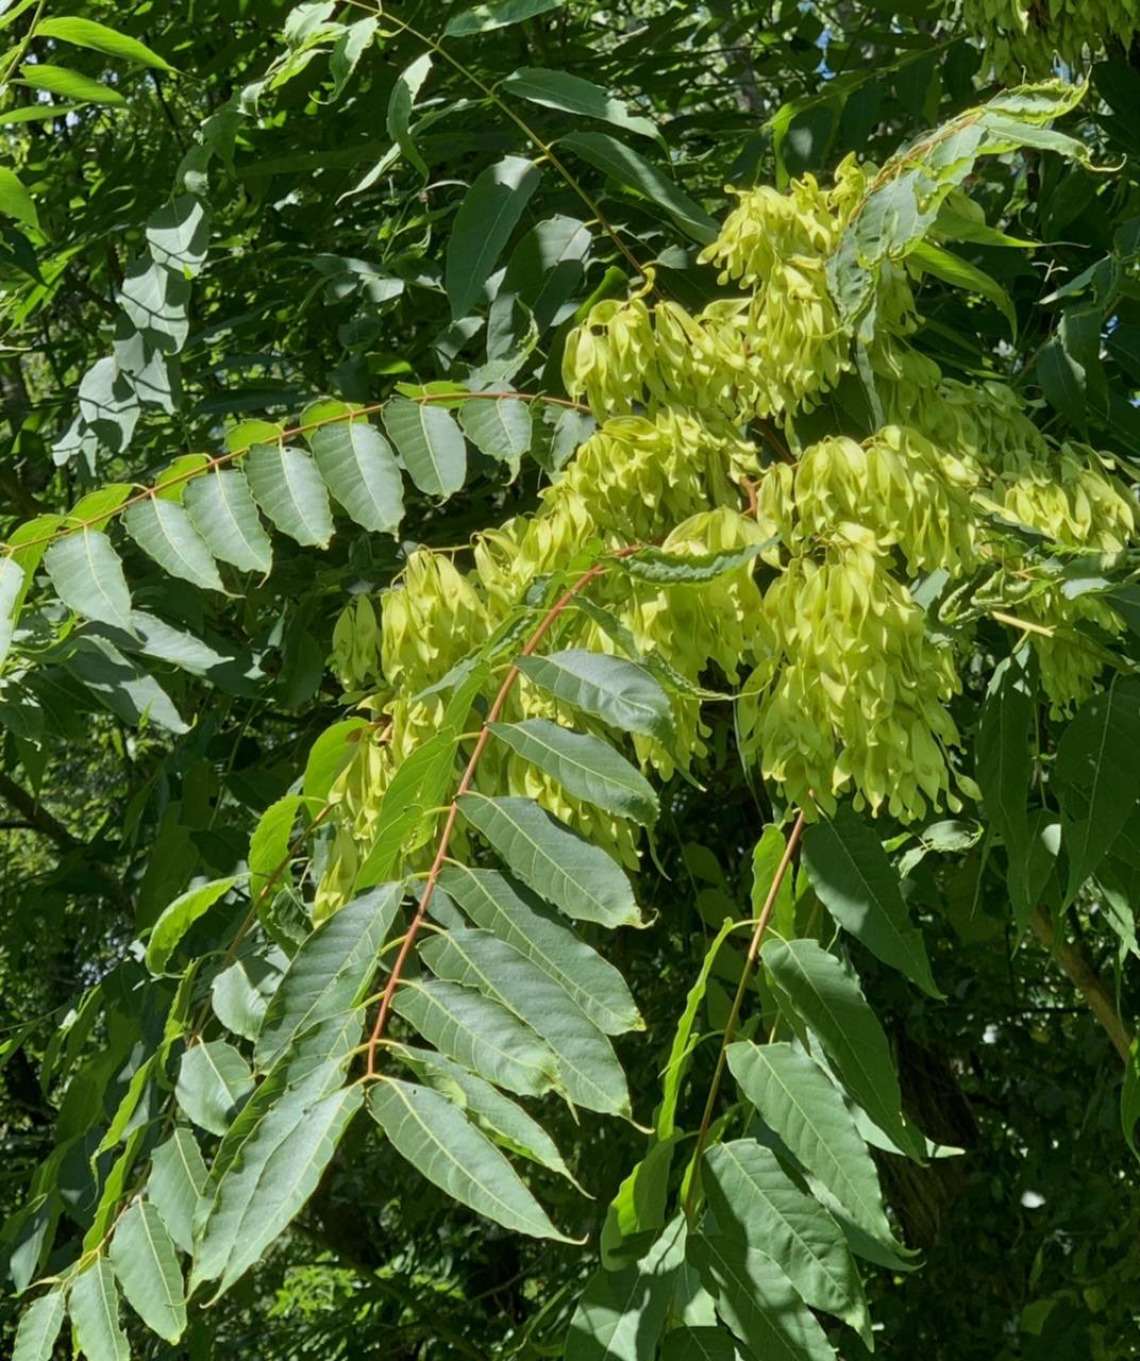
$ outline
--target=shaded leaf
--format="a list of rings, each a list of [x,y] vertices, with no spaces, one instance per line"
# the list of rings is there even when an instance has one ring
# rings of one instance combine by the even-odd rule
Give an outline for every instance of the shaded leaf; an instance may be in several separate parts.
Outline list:
[[[566,72],[541,68],[522,68],[510,74],[502,84],[502,89],[534,103],[583,117],[595,118],[612,124],[630,132],[656,139],[660,136],[653,123],[648,119],[630,114],[626,104],[590,81]]]
[[[426,180],[429,173],[427,166],[415,145],[410,128],[410,119],[415,100],[431,68],[432,60],[430,53],[422,53],[398,77],[389,97],[386,116],[387,132],[407,159]]]
[[[16,1333],[12,1361],[50,1361],[65,1315],[65,1299],[63,1289],[56,1287],[34,1301],[23,1313]]]
[[[206,589],[225,591],[213,558],[206,542],[197,531],[186,509],[176,502],[151,496],[130,505],[122,517],[128,533],[151,558],[170,574]]]
[[[762,543],[750,544],[740,548],[703,554],[680,553],[652,547],[640,548],[638,552],[617,560],[618,567],[633,577],[662,584],[683,585],[705,584],[750,563],[777,542],[773,539]]]
[[[162,972],[182,937],[200,917],[236,884],[236,877],[229,877],[200,885],[181,895],[166,907],[153,927],[147,948],[146,959],[147,965],[153,972]]]
[[[0,213],[9,216],[31,228],[39,230],[38,215],[34,201],[26,188],[15,172],[6,167],[0,167]]]
[[[119,1296],[112,1267],[105,1257],[99,1257],[75,1278],[68,1292],[67,1305],[75,1341],[89,1361],[130,1361],[130,1346],[119,1322]]]
[[[804,835],[804,863],[813,889],[836,921],[882,961],[899,970],[935,999],[942,996],[934,982],[922,934],[910,924],[897,876],[878,837],[865,820],[846,805],[841,805],[834,818],[811,825]]]
[[[10,556],[2,556],[0,560],[0,666],[2,666],[10,648],[15,629],[19,607],[24,591],[25,578],[24,571],[16,559]]]
[[[245,471],[254,499],[277,528],[300,544],[326,547],[334,532],[327,492],[312,459],[301,450],[283,444],[273,445],[258,444],[246,456]]]
[[[150,1174],[146,1186],[146,1194],[150,1202],[155,1206],[175,1243],[185,1252],[190,1253],[193,1247],[193,1224],[207,1181],[207,1170],[194,1135],[186,1128],[176,1128],[170,1138],[158,1147],[152,1155]]]
[[[309,440],[318,470],[332,494],[356,523],[373,532],[395,533],[403,517],[403,484],[395,458],[388,444],[374,427],[362,421],[324,426],[313,432]]]
[[[272,551],[270,541],[263,528],[245,476],[239,470],[215,471],[191,481],[186,488],[185,505],[193,524],[214,556],[244,571],[254,571],[267,574],[272,566]]]
[[[225,1040],[210,1040],[192,1046],[183,1054],[175,1090],[176,1099],[187,1117],[200,1127],[218,1135],[224,1134],[241,1102],[253,1088],[253,1081],[249,1066],[239,1051]]]
[[[493,400],[476,400],[464,402],[459,411],[459,420],[464,432],[474,445],[488,457],[507,463],[517,473],[522,456],[530,450],[533,426],[530,404],[521,400],[504,398]]]
[[[457,212],[447,247],[445,265],[445,283],[453,318],[458,320],[468,315],[472,307],[483,299],[487,281],[498,258],[539,182],[540,170],[527,158],[508,156],[482,171],[476,178]]]
[[[462,12],[450,19],[444,31],[446,37],[458,37],[481,33],[527,20],[561,7],[566,0],[493,0],[493,2],[480,4]]]

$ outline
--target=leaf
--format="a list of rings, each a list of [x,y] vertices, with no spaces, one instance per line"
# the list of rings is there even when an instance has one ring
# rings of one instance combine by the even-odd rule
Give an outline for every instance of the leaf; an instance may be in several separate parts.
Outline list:
[[[460,1108],[475,1125],[513,1153],[544,1166],[577,1185],[554,1142],[542,1127],[518,1105],[497,1091],[492,1085],[441,1054],[402,1044],[395,1051],[400,1060],[412,1069],[420,1081],[431,1087]]]
[[[680,189],[675,182],[632,150],[607,134],[592,132],[576,132],[560,139],[560,147],[571,150],[615,181],[633,190],[665,211],[682,231],[702,244],[708,244],[717,236],[718,224],[704,209]]]
[[[359,890],[398,872],[403,854],[411,849],[409,841],[421,825],[428,810],[439,806],[445,797],[453,770],[459,733],[453,724],[439,728],[400,764],[383,796],[377,836],[357,874],[355,887]]]
[[[195,528],[186,510],[176,502],[151,496],[130,505],[124,513],[123,519],[126,530],[145,552],[170,574],[204,588],[224,592],[225,588],[218,574],[214,559],[205,541]]]
[[[640,1260],[665,1226],[675,1139],[671,1138],[664,1141],[652,1141],[645,1155],[622,1181],[607,1209],[599,1241],[602,1264],[607,1271],[620,1270]]]
[[[1088,877],[1093,874],[1140,799],[1140,785],[1135,778],[1135,754],[1140,748],[1140,678],[1126,677],[1115,679],[1109,689],[1083,703],[1058,743],[1054,777],[1062,808],[1063,844],[1069,857],[1069,878],[1065,903],[1071,903]]]
[[[678,1215],[667,1227],[641,1262],[617,1272],[598,1270],[590,1279],[572,1319],[565,1349],[565,1361],[653,1361],[673,1296],[674,1279],[683,1262],[686,1238],[684,1218]]]
[[[194,1045],[183,1054],[176,1085],[175,1094],[179,1105],[188,1118],[200,1127],[218,1135],[225,1133],[242,1101],[253,1089],[253,1081],[249,1066],[239,1051],[225,1040],[211,1040]]]
[[[891,1245],[894,1241],[886,1218],[874,1163],[841,1096],[817,1064],[786,1042],[757,1046],[741,1041],[727,1047],[728,1064],[743,1093],[757,1108],[765,1122],[778,1134],[795,1157],[829,1189],[859,1227],[874,1239]]]
[[[245,1039],[255,1040],[264,1018],[268,1003],[279,982],[287,965],[287,957],[274,946],[238,959],[215,976],[211,984],[211,1002],[215,1015],[227,1029]]]
[[[0,561],[0,667],[2,667],[10,648],[18,616],[19,609],[25,586],[24,570],[13,556],[1,556]]]
[[[527,890],[496,871],[446,865],[439,878],[439,888],[456,901],[475,923],[504,941],[554,980],[604,1034],[613,1035],[645,1028],[638,1009],[620,972],[576,936],[572,929]]]
[[[119,558],[106,535],[98,530],[84,529],[54,541],[45,554],[44,565],[52,584],[63,603],[80,615],[132,632],[130,595]]]
[[[1036,374],[1042,391],[1054,410],[1079,431],[1084,431],[1086,424],[1085,370],[1066,350],[1059,337],[1055,334],[1045,345],[1038,356]]]
[[[640,548],[638,552],[617,560],[617,567],[636,578],[661,584],[692,585],[705,584],[748,564],[776,543],[776,538],[760,543],[750,544],[740,548],[704,554],[678,553],[652,547]]]
[[[502,1153],[451,1102],[434,1090],[385,1076],[368,1091],[368,1110],[396,1149],[418,1172],[454,1199],[506,1228],[535,1237],[571,1243],[553,1224]]]
[[[530,799],[512,797],[492,799],[480,794],[467,793],[459,801],[460,810],[466,820],[482,834],[513,874],[572,919],[598,922],[606,926],[641,925],[641,919],[628,877],[609,855],[545,812]]]
[[[430,53],[422,53],[398,77],[389,98],[386,117],[386,128],[389,135],[409,162],[427,179],[429,171],[413,140],[410,129],[410,120],[415,101],[431,68],[432,60]]]
[[[194,923],[238,882],[234,876],[200,885],[181,895],[166,907],[155,924],[148,943],[146,955],[147,966],[155,973],[163,972],[178,943]]]
[[[563,1088],[573,1104],[601,1112],[630,1118],[630,1105],[624,1074],[609,1042],[549,976],[491,933],[477,929],[456,929],[435,936],[419,949],[421,958],[438,978],[473,989],[503,1005],[545,1041],[556,1057]]]
[[[141,42],[95,21],[70,17],[40,19],[34,30],[35,36],[53,38],[77,46],[98,51],[107,55],[176,74],[175,68]]]
[[[28,227],[39,231],[38,215],[35,204],[30,194],[17,175],[8,167],[0,167],[0,213],[13,218]]]
[[[191,194],[183,194],[156,210],[146,222],[146,239],[149,250],[156,263],[170,270],[192,277],[198,274],[208,252],[210,229],[209,219],[201,200]]]
[[[312,806],[313,802],[299,795],[286,795],[272,804],[261,816],[250,839],[248,862],[250,874],[250,893],[255,906],[275,881],[275,877],[288,856],[293,826],[300,808]]]
[[[666,1335],[661,1349],[661,1361],[741,1361],[733,1338],[724,1330],[715,1326],[699,1325],[694,1327],[684,1326],[673,1330]]]
[[[89,1361],[130,1361],[130,1346],[119,1322],[119,1297],[112,1268],[105,1257],[100,1257],[75,1277],[68,1292],[67,1305],[72,1324],[75,1343]]]
[[[471,990],[445,981],[431,980],[405,980],[395,995],[393,1009],[413,1026],[421,1036],[447,1056],[494,1084],[523,1096],[538,1096],[558,1086],[558,1065],[549,1047],[515,1018],[504,1006]]]
[[[770,1255],[722,1235],[693,1235],[688,1246],[688,1257],[698,1268],[705,1287],[716,1297],[717,1311],[752,1354],[768,1361],[834,1361],[835,1353],[814,1316],[800,1300],[794,1287]]]
[[[656,1136],[661,1142],[674,1136],[676,1111],[681,1085],[689,1065],[689,1061],[699,1039],[693,1041],[692,1032],[699,1007],[705,996],[710,975],[721,946],[738,924],[727,917],[706,951],[697,978],[687,993],[685,1005],[678,1020],[662,1080],[662,1100],[655,1118]]]
[[[363,1000],[377,965],[380,950],[392,926],[404,894],[402,882],[381,886],[353,900],[320,925],[301,945],[270,1002],[255,1045],[255,1064],[266,1069],[292,1042],[297,1034],[322,1020],[350,1011]]]
[[[146,1197],[155,1206],[175,1243],[186,1253],[191,1253],[193,1246],[193,1224],[207,1181],[207,1170],[197,1143],[191,1131],[180,1127],[152,1154],[150,1174],[146,1184]]]
[[[453,318],[459,320],[467,316],[474,305],[483,299],[487,281],[500,254],[539,182],[541,171],[529,159],[507,155],[501,161],[486,168],[478,175],[464,198],[456,215],[446,252],[444,278]]]
[[[713,1147],[706,1155],[701,1180],[720,1233],[766,1253],[775,1261],[807,1304],[845,1319],[871,1345],[870,1321],[857,1268],[839,1225],[819,1202],[801,1191],[782,1168],[772,1151],[753,1140],[744,1139]]]
[[[267,1113],[252,1136],[243,1145],[242,1155],[221,1177],[197,1241],[197,1255],[190,1283],[190,1293],[205,1280],[218,1280],[215,1300],[243,1275],[288,1226],[312,1195],[342,1136],[362,1103],[361,1089],[353,1085],[314,1103],[284,1097]]]
[[[245,571],[255,571],[267,575],[272,568],[272,551],[270,541],[262,526],[245,476],[238,470],[212,472],[192,480],[186,487],[185,505],[193,524],[215,557]]]
[[[486,456],[508,464],[516,474],[522,457],[531,447],[533,424],[530,404],[521,400],[520,399],[472,400],[463,403],[459,410],[459,420],[464,432],[474,445]]]
[[[943,996],[934,982],[922,934],[911,926],[897,876],[875,832],[848,805],[841,805],[833,819],[814,824],[806,830],[803,846],[804,864],[814,891],[837,922],[883,962],[899,970],[935,999]]]
[[[121,105],[126,103],[124,96],[117,90],[96,80],[69,69],[52,64],[39,62],[20,66],[22,82],[32,88],[45,90],[78,103],[98,103],[110,105]]]
[[[629,818],[646,826],[654,822],[659,811],[657,797],[650,783],[609,744],[592,735],[578,733],[544,719],[528,719],[513,724],[495,723],[490,725],[492,733],[524,759],[554,778],[572,795],[619,817]]]
[[[177,1342],[186,1328],[187,1319],[182,1274],[176,1257],[175,1246],[157,1209],[144,1201],[136,1201],[118,1221],[110,1248],[110,1260],[126,1300],[152,1332],[172,1343]]]
[[[516,658],[516,664],[523,675],[555,697],[623,731],[634,732],[668,743],[673,734],[672,706],[664,690],[644,668],[625,659],[578,649],[549,654]]]
[[[520,68],[507,77],[500,88],[530,102],[576,115],[606,121],[627,131],[658,140],[660,135],[654,124],[648,119],[630,114],[626,104],[589,81],[562,71],[539,68]]]
[[[1009,866],[1009,887],[1016,917],[1023,931],[1031,905],[1027,900],[1027,861],[1030,851],[1027,809],[1033,762],[1030,735],[1036,705],[1022,655],[1016,654],[1000,662],[989,685],[979,727],[974,764],[989,821],[1006,846]]]
[[[308,798],[326,801],[334,783],[359,749],[364,733],[369,727],[367,720],[360,718],[351,718],[332,725],[322,733],[310,749],[302,781],[303,794]]]
[[[444,37],[459,37],[486,32],[530,19],[561,7],[566,0],[497,0],[497,2],[480,4],[453,17],[448,23],[444,31]]]
[[[273,445],[258,444],[246,456],[245,471],[254,499],[277,528],[300,544],[326,547],[334,532],[327,493],[313,460],[301,450],[283,444]]]
[[[424,494],[446,498],[463,487],[467,469],[466,447],[460,429],[451,415],[441,406],[426,401],[418,402],[396,396],[385,405],[383,413],[384,424],[413,482]]]
[[[1132,1039],[1130,1046],[1129,1057],[1126,1063],[1120,1099],[1120,1110],[1122,1129],[1126,1142],[1136,1157],[1140,1160],[1140,1150],[1137,1146],[1135,1135],[1135,1126],[1140,1117],[1140,1040]]]
[[[901,1093],[886,1035],[862,994],[856,977],[812,938],[785,942],[769,938],[760,954],[780,992],[790,999],[796,1013],[811,1027],[848,1092],[901,1149],[919,1160],[925,1153],[925,1141],[903,1115]]]
[[[136,726],[145,720],[177,734],[186,733],[189,729],[167,694],[155,679],[131,658],[126,657],[109,641],[92,633],[76,639],[75,652],[64,662],[65,669],[73,675],[108,709],[126,723]],[[132,613],[132,625],[138,615]]]
[[[50,1361],[65,1315],[65,1298],[63,1289],[57,1286],[34,1301],[23,1313],[16,1333],[12,1361]]]
[[[1017,337],[1017,315],[1013,302],[1006,290],[991,276],[957,255],[923,239],[915,243],[910,252],[910,258],[918,263],[924,271],[956,287],[979,294],[995,305],[1009,324],[1012,337]]]
[[[362,420],[343,424],[329,425],[314,431],[309,440],[318,470],[332,494],[356,523],[373,532],[395,534],[403,517],[403,484],[395,458],[388,444],[374,427]]]

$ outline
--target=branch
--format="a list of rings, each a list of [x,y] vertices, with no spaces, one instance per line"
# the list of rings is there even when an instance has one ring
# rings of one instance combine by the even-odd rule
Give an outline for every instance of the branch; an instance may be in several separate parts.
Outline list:
[[[1038,907],[1030,919],[1030,927],[1049,953],[1055,958],[1076,989],[1082,994],[1089,1008],[1108,1035],[1117,1051],[1126,1064],[1130,1062],[1130,1051],[1133,1037],[1131,1029],[1121,1017],[1109,992],[1102,980],[1077,946],[1064,941],[1058,942],[1052,921],[1045,911]]]
[[[5,773],[0,772],[0,796],[24,817],[26,826],[49,837],[65,852],[80,848],[84,843],[76,837],[32,796]]]

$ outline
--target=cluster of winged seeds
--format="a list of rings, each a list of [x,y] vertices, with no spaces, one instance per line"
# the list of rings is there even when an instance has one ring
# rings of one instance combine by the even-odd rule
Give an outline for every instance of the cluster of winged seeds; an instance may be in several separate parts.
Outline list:
[[[1045,77],[1051,74],[1058,58],[1069,67],[1079,69],[1103,49],[1107,39],[1115,37],[1126,52],[1140,29],[1140,4],[1135,0],[965,0],[963,14],[967,27],[984,40],[995,72],[1014,82],[1025,75]]]
[[[874,277],[875,330],[864,350],[884,424],[863,440],[836,434],[801,448],[796,424],[842,383],[856,384],[855,342],[829,292],[828,264],[875,173],[848,158],[827,190],[807,175],[782,195],[767,187],[743,191],[703,259],[719,268],[721,285],[741,291],[694,314],[646,289],[628,301],[600,302],[567,341],[564,368],[565,390],[588,406],[598,425],[560,477],[543,492],[540,510],[478,535],[467,571],[439,552],[413,553],[400,582],[379,599],[379,627],[368,599],[354,601],[338,627],[337,652],[346,688],[371,690],[389,726],[342,777],[343,813],[332,896],[351,883],[360,849],[372,840],[383,794],[399,764],[444,721],[448,692],[432,687],[514,617],[536,579],[561,572],[584,554],[649,543],[683,556],[758,547],[760,556],[698,583],[647,581],[608,570],[560,623],[558,646],[650,654],[672,678],[677,740],[667,748],[649,737],[633,736],[640,760],[663,776],[697,767],[706,753],[702,687],[712,684],[734,692],[743,758],[811,814],[830,813],[840,797],[910,822],[977,792],[954,760],[959,737],[949,710],[973,619],[989,608],[1016,609],[1039,656],[1043,684],[1057,710],[1068,710],[1093,689],[1102,659],[1075,625],[1087,620],[1112,633],[1121,623],[1096,596],[1065,599],[1055,580],[1022,558],[1033,531],[1069,553],[1119,551],[1135,534],[1134,506],[1107,459],[1084,445],[1052,445],[1025,414],[1023,399],[999,382],[961,383],[915,349],[917,277],[903,260],[880,261]],[[574,799],[504,745],[491,743],[477,773],[480,788],[530,795],[629,863],[636,854],[630,826]],[[504,717],[584,722],[524,680],[513,690]],[[914,595],[931,574],[976,602],[950,627]]]

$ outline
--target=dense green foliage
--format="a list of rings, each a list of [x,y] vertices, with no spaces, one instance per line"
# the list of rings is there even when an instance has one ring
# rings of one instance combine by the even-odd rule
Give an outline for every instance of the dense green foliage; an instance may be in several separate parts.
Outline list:
[[[134,7],[0,0],[0,439],[0,943],[0,1139],[3,1143],[0,1344],[19,1361],[140,1356],[726,1358],[861,1356],[1129,1358],[1140,1323],[1136,909],[1140,890],[1140,507],[1140,75],[1132,0],[1100,5],[637,2],[611,11],[568,0],[375,5],[234,0]]]

